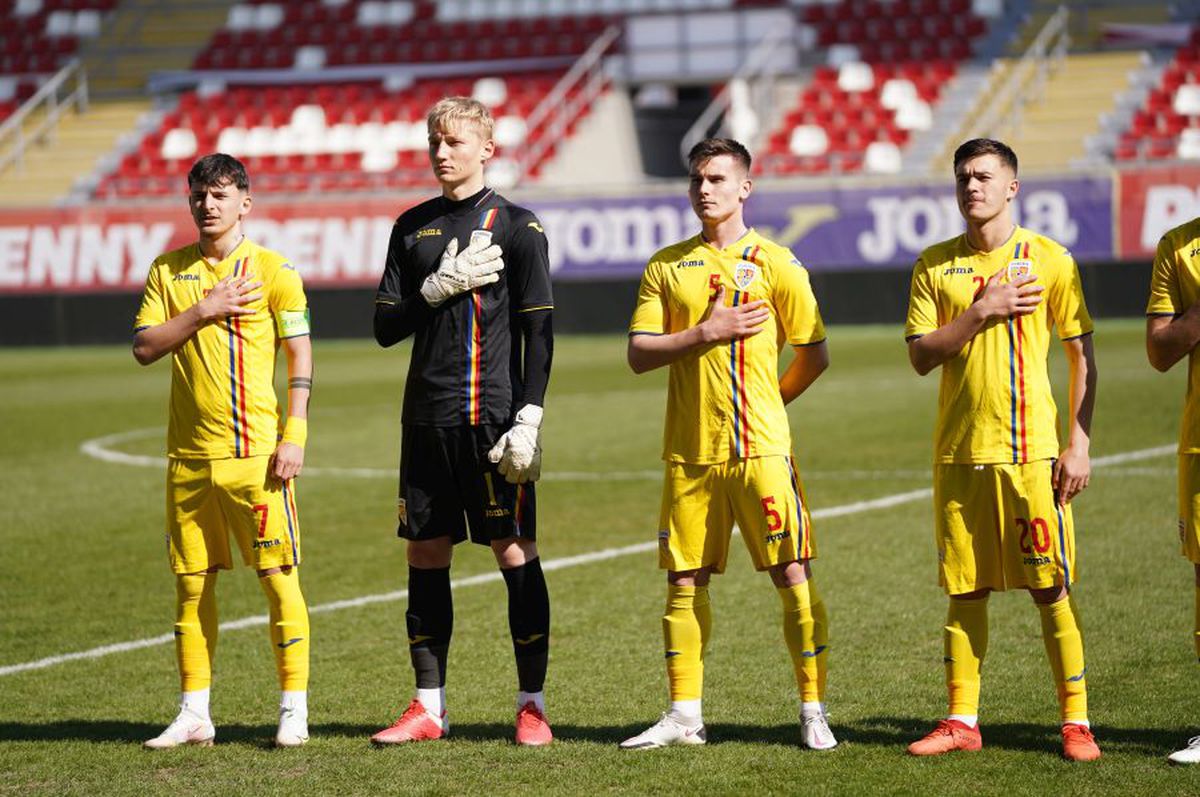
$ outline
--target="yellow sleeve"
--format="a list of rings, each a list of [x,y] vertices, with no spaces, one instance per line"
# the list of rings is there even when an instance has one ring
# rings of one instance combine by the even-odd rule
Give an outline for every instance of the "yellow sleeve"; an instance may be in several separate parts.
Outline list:
[[[772,301],[780,325],[789,343],[794,346],[815,344],[825,340],[826,334],[807,271],[791,253],[785,250],[787,262],[779,265],[774,275]]]
[[[1147,315],[1177,315],[1185,311],[1179,289],[1176,268],[1177,251],[1166,234],[1159,242],[1152,270],[1149,298],[1146,311]]]
[[[1058,329],[1059,338],[1065,340],[1093,332],[1093,323],[1085,304],[1079,272],[1073,257],[1064,249],[1059,257],[1059,265],[1054,282],[1049,286],[1048,309]]]
[[[308,308],[301,277],[295,267],[285,261],[275,269],[266,296],[269,308],[274,318],[278,334],[281,339],[310,334]]]
[[[666,331],[667,317],[662,282],[662,269],[659,261],[651,260],[644,271],[639,288],[637,300],[629,330],[631,334],[662,334]]]
[[[145,285],[139,310],[135,318],[134,329],[135,333],[147,328],[159,325],[167,321],[165,299],[163,292],[160,267],[157,261],[151,265]]]
[[[937,307],[930,272],[923,259],[919,258],[914,266],[910,290],[910,296],[905,329],[905,340],[911,339],[934,331],[939,327]]]

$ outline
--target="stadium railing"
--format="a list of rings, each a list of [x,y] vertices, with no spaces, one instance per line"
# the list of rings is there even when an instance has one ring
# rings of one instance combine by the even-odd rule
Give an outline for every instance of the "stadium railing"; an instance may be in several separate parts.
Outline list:
[[[88,85],[86,71],[78,59],[72,59],[40,88],[15,112],[0,125],[0,175],[10,169],[23,170],[25,152],[30,145],[52,139],[63,113],[74,107],[79,114],[85,112],[88,105]],[[34,117],[39,111],[44,112],[40,119]],[[69,83],[71,88],[65,91]]]

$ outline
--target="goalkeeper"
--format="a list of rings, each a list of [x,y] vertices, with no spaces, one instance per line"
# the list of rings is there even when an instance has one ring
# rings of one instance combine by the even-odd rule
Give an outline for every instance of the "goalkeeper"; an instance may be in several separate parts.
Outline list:
[[[410,655],[416,679],[416,695],[396,723],[371,737],[379,745],[443,738],[449,733],[445,698],[446,664],[453,623],[450,568],[454,544],[468,539],[491,548],[507,584],[509,621],[518,678],[515,741],[524,745],[543,745],[553,739],[542,700],[549,641],[549,598],[536,546],[535,483],[540,473],[539,431],[552,356],[551,293],[546,239],[536,217],[484,186],[484,165],[494,152],[492,116],[483,105],[466,97],[450,97],[436,103],[427,116],[431,166],[443,193],[403,213],[394,224],[376,303],[373,331],[380,346],[388,347],[412,335],[414,339],[403,402],[397,534],[407,540],[409,601],[406,616]]]

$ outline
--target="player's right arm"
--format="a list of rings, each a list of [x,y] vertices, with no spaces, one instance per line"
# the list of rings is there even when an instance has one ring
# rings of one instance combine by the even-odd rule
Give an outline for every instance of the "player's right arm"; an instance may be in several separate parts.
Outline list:
[[[1147,312],[1146,345],[1148,358],[1154,369],[1164,372],[1193,350],[1200,341],[1200,301],[1181,310],[1183,303],[1179,290],[1175,264],[1176,253],[1169,236],[1164,236],[1160,241],[1153,267]]]
[[[406,275],[413,271],[412,267],[405,269],[407,256],[404,246],[404,233],[401,224],[403,217],[394,226],[389,243],[385,267],[376,297],[373,328],[375,337],[380,346],[388,347],[403,340],[428,323],[434,312],[416,285],[410,283]]]
[[[752,336],[762,331],[763,325],[771,315],[761,300],[734,307],[725,306],[725,290],[723,286],[718,288],[704,320],[694,326],[676,333],[658,334],[634,331],[630,335],[627,350],[627,360],[632,370],[639,374],[667,365],[697,350],[716,344]]]
[[[924,375],[956,356],[968,342],[991,322],[1013,316],[1033,313],[1040,303],[1043,286],[1036,284],[1037,275],[1029,275],[1010,282],[1000,281],[1007,269],[1002,268],[989,278],[972,304],[963,312],[949,322],[927,333],[908,336],[908,349],[910,362],[919,375]],[[918,277],[923,276],[928,282],[928,272],[914,276],[911,303],[919,300]]]
[[[181,346],[194,334],[209,323],[230,316],[250,314],[254,311],[245,305],[261,299],[261,282],[251,281],[250,277],[236,277],[230,276],[219,281],[206,296],[183,312],[162,322],[141,328],[135,334],[133,345],[133,355],[140,365],[148,365]]]

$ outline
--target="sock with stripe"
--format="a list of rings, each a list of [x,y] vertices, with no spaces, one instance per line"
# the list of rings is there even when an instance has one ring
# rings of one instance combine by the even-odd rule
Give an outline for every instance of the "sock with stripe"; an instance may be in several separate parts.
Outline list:
[[[985,657],[988,643],[988,595],[981,598],[967,600],[951,596],[944,628],[944,663],[949,705],[948,715],[954,717],[976,717],[978,713],[982,663]]]
[[[501,570],[508,592],[508,616],[520,691],[524,693],[542,693],[547,669],[550,626],[550,607],[547,587],[539,557],[535,557],[522,565]]]
[[[1077,608],[1071,596],[1048,604],[1037,604],[1041,619],[1043,639],[1055,681],[1064,722],[1087,722],[1087,703],[1084,656],[1081,627]]]
[[[707,586],[682,586],[668,585],[668,594],[666,610],[662,621],[670,697],[673,702],[688,701],[698,701],[702,698],[703,680],[703,656],[711,628],[711,610]]]
[[[823,602],[810,579],[802,583],[778,589],[783,606],[782,620],[784,637],[792,660],[796,679],[802,703],[823,703],[828,641],[828,628]]]
[[[181,682],[181,690],[184,694],[204,690],[205,715],[207,715],[207,692],[212,682],[212,666],[218,639],[218,627],[215,591],[217,572],[190,574],[176,574],[176,620],[174,627],[177,660]]]
[[[298,567],[293,566],[284,571],[262,576],[259,580],[268,601],[271,643],[275,656],[280,688],[286,692],[303,692],[307,690],[309,670],[310,628],[306,604],[299,585]]]
[[[409,566],[409,604],[405,615],[410,655],[418,690],[437,690],[445,687],[447,655],[453,628],[453,607],[449,567],[425,569]]]

